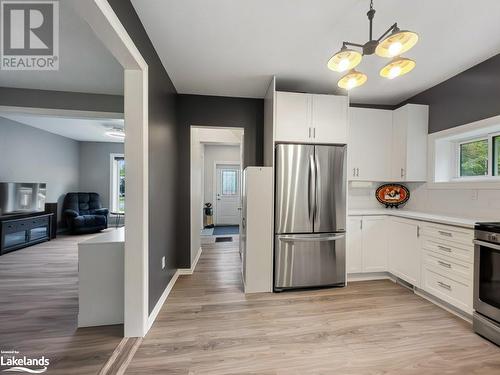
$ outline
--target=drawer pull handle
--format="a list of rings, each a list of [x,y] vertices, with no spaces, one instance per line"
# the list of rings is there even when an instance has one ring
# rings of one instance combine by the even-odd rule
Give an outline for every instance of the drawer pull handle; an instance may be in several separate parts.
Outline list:
[[[441,250],[448,252],[452,252],[452,249],[450,248],[439,245],[438,244],[438,248]]]
[[[443,231],[438,231],[439,234],[443,236],[450,237],[452,237],[452,233]]]
[[[447,268],[451,268],[451,264],[445,262],[439,261],[437,262],[442,266],[446,267]]]
[[[441,287],[450,291],[451,291],[452,287],[451,289],[451,286],[440,281],[439,280],[438,285]]]

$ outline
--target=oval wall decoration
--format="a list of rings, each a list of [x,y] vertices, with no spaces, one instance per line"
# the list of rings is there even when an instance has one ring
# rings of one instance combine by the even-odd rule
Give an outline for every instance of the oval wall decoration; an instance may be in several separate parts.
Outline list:
[[[410,194],[408,188],[400,184],[384,184],[379,187],[376,191],[376,197],[379,202],[387,207],[398,207],[405,204],[409,200]]]

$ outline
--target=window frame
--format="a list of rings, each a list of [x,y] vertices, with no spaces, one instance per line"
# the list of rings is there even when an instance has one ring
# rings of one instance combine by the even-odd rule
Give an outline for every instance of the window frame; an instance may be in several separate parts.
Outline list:
[[[454,179],[459,180],[466,180],[483,179],[489,177],[491,174],[491,170],[490,166],[491,162],[491,157],[490,153],[491,149],[490,144],[491,146],[491,141],[488,136],[482,136],[478,137],[470,138],[460,140],[456,142],[455,163],[455,175]],[[484,141],[487,140],[487,157],[488,155],[487,164],[487,174],[483,175],[475,176],[461,176],[461,149],[462,145],[468,144],[476,142]]]
[[[117,164],[117,158],[123,158],[124,160],[125,155],[118,153],[110,153],[110,185],[109,206],[110,212],[118,212],[122,213],[119,207],[119,188],[118,177],[119,179],[118,171],[115,167]]]

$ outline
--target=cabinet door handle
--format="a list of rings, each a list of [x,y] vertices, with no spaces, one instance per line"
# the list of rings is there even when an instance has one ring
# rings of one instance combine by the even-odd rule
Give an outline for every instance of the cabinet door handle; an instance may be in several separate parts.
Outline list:
[[[451,287],[449,284],[446,284],[440,281],[439,280],[438,285],[441,287],[450,291],[451,291],[452,288]]]
[[[315,126],[313,129],[313,137],[315,140]]]
[[[353,177],[356,177],[356,168],[353,168]]]
[[[421,237],[420,236],[420,226],[417,226],[417,238]]]
[[[357,168],[357,177],[359,177],[359,168]]]
[[[443,231],[438,231],[439,234],[443,236],[450,237],[452,237],[452,233]]]
[[[401,178],[405,177],[404,176],[404,168],[401,168]]]
[[[309,127],[308,130],[308,138],[311,138],[311,127]]]
[[[441,245],[436,246],[438,247],[438,249],[448,252],[452,252],[452,249]]]
[[[442,266],[447,268],[451,268],[451,264],[441,261],[438,261],[438,263]]]
[[[360,219],[360,230],[364,229],[363,228],[363,221],[364,220]]]

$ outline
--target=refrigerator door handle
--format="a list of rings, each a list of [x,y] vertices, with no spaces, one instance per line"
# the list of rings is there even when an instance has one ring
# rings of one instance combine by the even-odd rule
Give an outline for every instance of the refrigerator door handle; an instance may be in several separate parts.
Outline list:
[[[314,156],[312,153],[309,157],[309,173],[308,198],[309,218],[312,224],[315,216],[316,208],[315,198],[316,196],[316,169],[314,160]]]
[[[303,237],[295,235],[291,236],[292,235],[282,235],[278,236],[279,241],[290,242],[315,242],[334,241],[345,238],[345,234],[335,234],[337,235],[323,236],[325,237],[311,236],[305,236]]]

